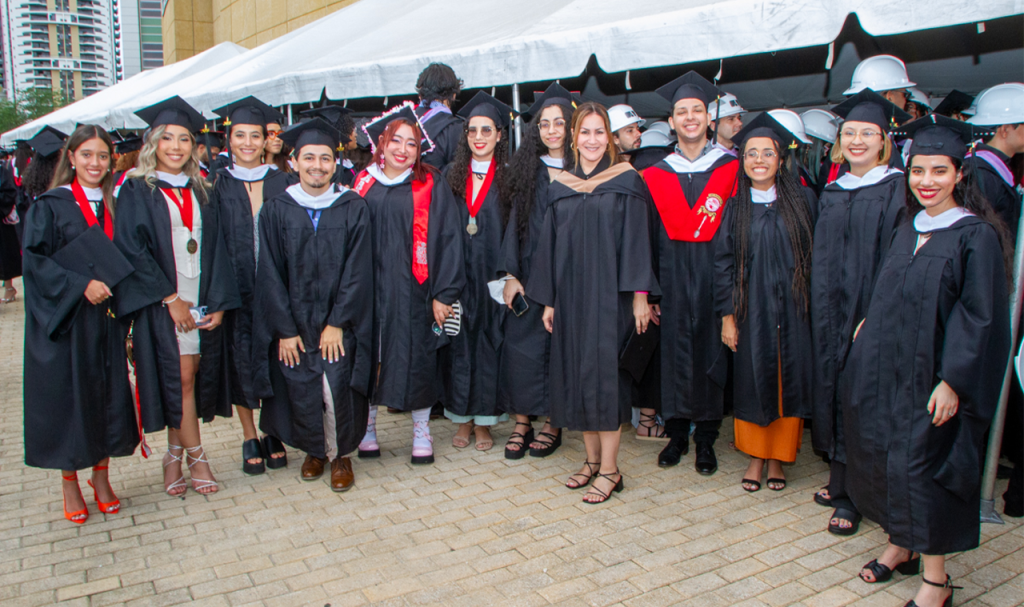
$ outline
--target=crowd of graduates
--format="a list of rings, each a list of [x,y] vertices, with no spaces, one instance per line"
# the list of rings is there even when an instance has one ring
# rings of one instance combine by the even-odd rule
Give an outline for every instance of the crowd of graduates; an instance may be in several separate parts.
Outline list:
[[[302,480],[328,475],[335,492],[354,486],[357,458],[377,458],[397,437],[377,434],[378,408],[412,415],[411,464],[434,463],[431,420],[443,416],[457,425],[452,447],[491,450],[495,425],[512,421],[505,458],[547,457],[559,449],[565,432],[581,432],[587,458],[564,485],[584,491],[583,503],[601,504],[626,486],[617,460],[623,424],[631,423],[638,439],[663,442],[657,464],[675,467],[694,445],[694,468],[704,476],[717,472],[715,447],[723,419],[732,414],[736,448],[751,458],[740,484],[748,492],[786,489],[784,463],[794,462],[808,423],[815,451],[830,463],[830,481],[813,499],[834,509],[827,530],[838,535],[856,534],[863,516],[881,525],[891,542],[859,575],[870,584],[924,571],[914,606],[951,605],[955,587],[944,570],[945,555],[978,547],[982,454],[1011,348],[1009,298],[1013,247],[1021,203],[1018,162],[1024,150],[1024,83],[1000,84],[972,97],[954,90],[934,111],[894,56],[878,56],[859,64],[845,101],[827,110],[770,110],[749,121],[739,99],[691,71],[657,90],[673,106],[667,121],[648,123],[626,104],[606,108],[552,83],[522,115],[522,141],[510,146],[516,111],[483,91],[456,109],[461,82],[450,67],[432,63],[416,82],[419,102],[398,105],[360,125],[371,149],[357,148],[357,123],[348,109],[325,103],[288,127],[282,113],[252,96],[218,109],[222,134],[178,96],[136,112],[149,126],[140,136],[112,136],[98,126],[81,125],[68,137],[47,126],[0,167],[0,267],[7,301],[17,296],[10,280],[23,273],[26,309],[24,407],[26,464],[62,471],[65,518],[80,525],[90,516],[76,474],[89,467],[97,508],[110,515],[122,507],[108,480],[109,458],[150,451],[145,434],[167,430],[163,484],[171,497],[219,490],[203,448],[199,421],[237,414],[243,431],[242,468],[247,475],[287,467],[288,447],[303,453]],[[1007,515],[1023,510],[1019,459],[1006,498]]]

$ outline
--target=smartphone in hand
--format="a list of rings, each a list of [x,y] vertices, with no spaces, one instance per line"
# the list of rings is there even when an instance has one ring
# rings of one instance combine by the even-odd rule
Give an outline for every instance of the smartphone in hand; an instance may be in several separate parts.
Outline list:
[[[522,293],[517,293],[513,299],[512,304],[512,312],[518,317],[520,317],[530,308]]]

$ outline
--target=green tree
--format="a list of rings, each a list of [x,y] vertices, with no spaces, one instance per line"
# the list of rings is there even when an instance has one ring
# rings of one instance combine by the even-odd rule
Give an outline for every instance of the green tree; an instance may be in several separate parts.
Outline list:
[[[60,92],[47,88],[29,88],[23,92],[12,101],[5,97],[0,100],[0,133],[9,131],[66,105],[68,101]]]

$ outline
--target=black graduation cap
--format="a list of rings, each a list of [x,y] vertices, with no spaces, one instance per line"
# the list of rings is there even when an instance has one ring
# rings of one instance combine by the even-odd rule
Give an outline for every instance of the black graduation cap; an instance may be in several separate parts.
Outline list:
[[[285,144],[291,146],[297,156],[302,147],[308,145],[326,145],[333,151],[338,147],[341,136],[337,129],[331,124],[320,118],[313,119],[296,124],[286,130],[279,136]]]
[[[777,142],[782,150],[789,149],[799,143],[798,138],[790,131],[767,112],[763,112],[754,119],[746,124],[733,138],[740,150],[746,140],[755,137],[768,137]]]
[[[174,96],[170,98],[135,112],[137,116],[148,124],[150,128],[154,128],[166,125],[174,125],[181,126],[192,132],[200,131],[203,127],[205,120],[201,114],[179,96]]]
[[[425,145],[421,145],[421,155],[434,150],[434,144],[429,137],[419,118],[414,111],[414,105],[409,101],[392,108],[379,117],[375,118],[363,125],[363,130],[370,142],[371,148],[375,150],[388,124],[397,119],[402,119],[419,126]]]
[[[935,109],[934,112],[943,116],[950,117],[954,114],[962,112],[971,106],[975,97],[955,89],[951,91]]]
[[[34,151],[42,157],[49,157],[61,150],[64,147],[67,135],[48,125],[42,128],[38,133],[26,142]]]
[[[249,96],[212,111],[225,119],[224,123],[226,127],[232,124],[246,124],[264,126],[268,123],[282,123],[285,117],[282,113],[253,96]]]
[[[940,115],[931,114],[899,127],[899,132],[912,138],[909,155],[940,155],[963,160],[967,154],[968,148],[975,138],[987,132],[986,129]]]
[[[115,145],[115,152],[119,154],[125,154],[142,149],[143,142],[142,138],[136,135],[131,135],[127,136],[121,135],[121,141],[118,141]]]
[[[869,89],[864,89],[841,103],[829,109],[833,112],[848,121],[864,122],[874,124],[884,131],[888,130],[910,119],[910,115],[893,104],[877,93]]]
[[[543,93],[535,97],[534,103],[530,107],[525,113],[531,116],[538,116],[543,109],[552,105],[560,105],[569,109],[566,121],[570,119],[572,111],[575,107],[575,96],[569,91],[557,82],[553,82]]]
[[[499,130],[509,126],[516,113],[511,107],[482,91],[480,91],[458,111],[458,115],[468,120],[473,117],[482,116],[492,119]]]
[[[659,88],[655,91],[674,105],[678,100],[691,98],[700,100],[707,106],[711,102],[724,94],[720,89],[696,72],[692,70]]]
[[[224,146],[224,133],[220,131],[214,130],[212,121],[207,121],[199,132],[195,133],[196,145],[204,145],[208,148],[215,147],[220,148]]]
[[[346,133],[342,127],[342,119],[347,115],[354,113],[351,109],[339,106],[327,105],[302,111],[299,115],[310,119],[319,117],[334,126],[340,132],[342,145],[347,145],[351,140],[351,133]]]

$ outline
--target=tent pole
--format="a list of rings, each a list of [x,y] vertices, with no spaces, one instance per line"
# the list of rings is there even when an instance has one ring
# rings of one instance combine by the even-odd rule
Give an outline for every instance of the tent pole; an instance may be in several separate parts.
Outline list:
[[[292,111],[292,107],[290,103],[287,106],[287,116],[288,126],[291,126],[293,123]]]
[[[1014,360],[1020,333],[1020,319],[1024,297],[1024,282],[1022,274],[1024,267],[1024,243],[1015,252],[1013,277],[1014,293],[1011,303],[1011,348],[998,405],[991,426],[982,483],[980,521],[990,523],[1005,524],[995,509],[994,495],[998,463],[1005,424],[1005,418],[1010,389],[1015,378]],[[1018,234],[1024,227],[1024,215],[1022,215],[1018,228]]]
[[[515,145],[515,149],[518,149],[521,143],[521,139],[522,135],[521,131],[522,119],[518,116],[517,116],[514,123]],[[517,82],[512,85],[513,101],[513,108],[518,114],[520,111],[520,101],[519,86]]]

